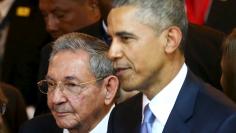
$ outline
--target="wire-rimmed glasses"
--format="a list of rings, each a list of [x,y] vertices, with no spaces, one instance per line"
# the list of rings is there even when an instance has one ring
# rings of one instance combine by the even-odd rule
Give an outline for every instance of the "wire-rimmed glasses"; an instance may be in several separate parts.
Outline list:
[[[103,79],[105,78],[99,78],[97,79],[92,80],[85,82],[84,82],[77,84],[73,82],[69,81],[64,81],[66,82],[62,81],[56,82],[48,80],[42,80],[37,83],[39,89],[41,93],[46,94],[47,94],[53,91],[54,91],[58,86],[63,93],[65,91],[70,93],[73,94],[77,94],[81,92],[81,91],[85,86],[85,85],[93,83]]]

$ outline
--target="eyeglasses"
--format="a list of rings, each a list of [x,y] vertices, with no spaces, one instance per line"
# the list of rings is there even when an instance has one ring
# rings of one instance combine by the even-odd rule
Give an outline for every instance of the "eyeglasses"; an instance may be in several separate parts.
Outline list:
[[[99,79],[92,80],[85,82],[84,82],[77,84],[70,81],[66,82],[60,81],[57,83],[53,81],[47,80],[42,80],[37,83],[39,89],[41,93],[46,94],[47,94],[54,91],[57,87],[58,86],[59,86],[61,91],[63,92],[67,92],[68,95],[68,93],[73,94],[79,94],[81,91],[85,86],[85,85],[93,83],[103,79],[105,78],[97,78]]]
[[[1,103],[0,106],[0,114],[3,115],[4,115],[4,114],[6,110],[6,103]]]

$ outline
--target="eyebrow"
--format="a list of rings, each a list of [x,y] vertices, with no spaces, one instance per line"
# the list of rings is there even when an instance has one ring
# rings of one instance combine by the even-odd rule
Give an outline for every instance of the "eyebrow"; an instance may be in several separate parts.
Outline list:
[[[53,79],[48,75],[47,76],[46,74],[45,79]]]
[[[120,31],[122,32],[116,32],[115,35],[118,36],[127,36],[132,38],[137,39],[137,35],[136,37],[134,34],[124,31]]]
[[[52,10],[52,14],[53,12],[54,14],[58,12],[66,12],[64,10],[56,7],[56,8]]]
[[[78,80],[78,78],[74,76],[67,76],[63,79],[66,80]]]
[[[63,81],[64,79],[64,81],[69,80],[78,80],[79,81],[77,77],[73,76],[68,76],[64,77]],[[47,80],[55,80],[53,78],[48,75],[46,75],[45,78]]]

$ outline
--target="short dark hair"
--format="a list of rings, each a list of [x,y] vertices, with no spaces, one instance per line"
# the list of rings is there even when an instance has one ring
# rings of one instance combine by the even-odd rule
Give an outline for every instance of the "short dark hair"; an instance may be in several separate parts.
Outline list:
[[[180,48],[183,53],[183,44],[185,40],[187,32],[188,27],[188,23],[186,14],[185,9],[185,4],[184,0],[113,0],[113,7],[128,6],[134,6],[138,9],[136,13],[138,21],[149,26],[154,29],[157,33],[161,33],[164,30],[171,26],[176,26],[180,28],[182,32],[183,36],[183,38],[180,47]]]

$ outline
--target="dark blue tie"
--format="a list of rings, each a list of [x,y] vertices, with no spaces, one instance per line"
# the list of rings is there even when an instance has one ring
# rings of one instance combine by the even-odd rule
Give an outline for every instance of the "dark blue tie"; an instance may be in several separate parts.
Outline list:
[[[155,119],[155,117],[151,111],[148,104],[147,104],[144,109],[144,119],[142,124],[141,125],[141,131],[140,129],[141,132],[139,133],[152,133],[152,125]]]

